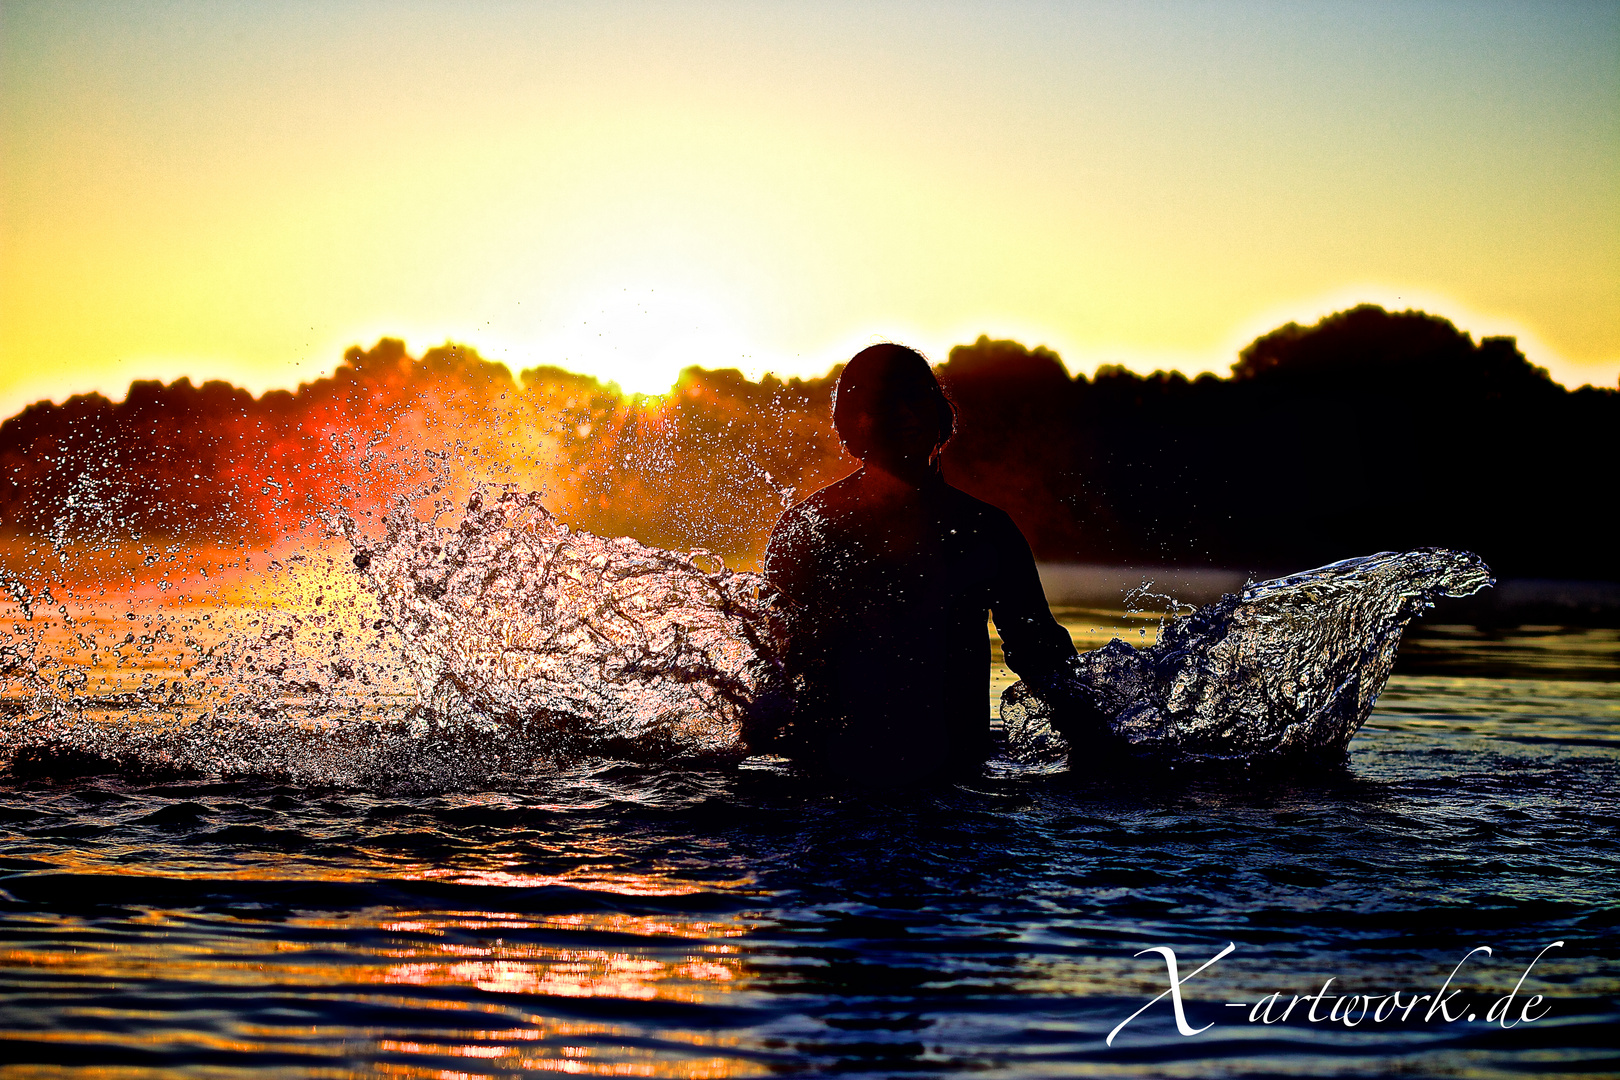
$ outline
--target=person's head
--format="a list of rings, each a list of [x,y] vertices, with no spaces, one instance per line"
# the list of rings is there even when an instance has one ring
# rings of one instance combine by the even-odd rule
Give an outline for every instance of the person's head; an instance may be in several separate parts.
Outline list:
[[[854,456],[902,475],[931,467],[955,430],[955,413],[926,360],[918,351],[901,345],[886,343],[868,347],[854,356],[844,368],[834,389],[833,424],[842,443]]]

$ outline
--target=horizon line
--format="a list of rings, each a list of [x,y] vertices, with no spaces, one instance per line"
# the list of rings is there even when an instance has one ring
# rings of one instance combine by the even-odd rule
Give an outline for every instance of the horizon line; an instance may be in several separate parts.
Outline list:
[[[1247,321],[1238,336],[1242,344],[1223,346],[1218,353],[1230,359],[1222,366],[1210,363],[1209,356],[1165,350],[1099,349],[1068,350],[1091,358],[1090,370],[1065,358],[1065,350],[1042,343],[1030,345],[1023,339],[1049,335],[981,332],[968,341],[957,341],[945,348],[945,352],[983,340],[1012,342],[1032,352],[1044,350],[1056,356],[1071,380],[1094,381],[1104,369],[1123,370],[1144,379],[1179,375],[1191,381],[1207,374],[1228,380],[1242,350],[1262,337],[1290,325],[1311,327],[1333,316],[1364,306],[1378,307],[1392,314],[1417,314],[1444,320],[1476,344],[1492,338],[1510,338],[1527,361],[1568,393],[1589,387],[1599,390],[1620,389],[1590,380],[1573,385],[1553,373],[1553,365],[1537,362],[1530,352],[1549,353],[1533,333],[1503,320],[1473,315],[1468,322],[1494,324],[1490,330],[1467,330],[1459,318],[1432,310],[1445,304],[1406,305],[1397,308],[1383,301],[1365,298],[1353,302],[1315,305],[1318,315],[1289,315],[1274,308],[1271,319],[1261,316]],[[782,383],[827,379],[847,358],[832,361],[820,373],[784,372],[771,365],[756,366],[743,363],[689,364],[678,371],[667,388],[659,391],[626,391],[617,380],[567,366],[568,358],[515,366],[506,357],[486,355],[477,344],[450,338],[414,353],[405,336],[384,332],[368,348],[356,342],[343,347],[341,357],[312,378],[300,379],[294,386],[274,385],[224,374],[212,375],[172,371],[179,361],[153,365],[172,369],[130,379],[120,392],[102,386],[33,398],[25,391],[10,410],[0,415],[0,423],[43,403],[59,407],[73,399],[98,395],[116,405],[124,402],[136,384],[154,382],[167,387],[186,381],[197,387],[221,381],[260,400],[273,392],[296,394],[309,385],[334,377],[352,351],[369,352],[385,341],[400,341],[406,355],[415,360],[437,350],[466,349],[482,362],[502,366],[517,387],[524,373],[548,368],[593,381],[627,399],[662,397],[673,392],[687,371],[717,372],[733,370],[755,385],[773,377]],[[1558,356],[1556,367],[1591,367],[1597,365],[1579,365]],[[869,333],[867,342],[899,339]],[[293,370],[309,361],[289,365]],[[930,359],[936,366],[946,361]],[[936,350],[921,349],[927,355]]]

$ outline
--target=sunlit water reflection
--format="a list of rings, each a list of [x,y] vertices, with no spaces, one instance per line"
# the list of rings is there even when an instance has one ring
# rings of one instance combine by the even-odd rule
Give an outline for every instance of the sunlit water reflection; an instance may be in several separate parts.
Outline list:
[[[1432,627],[1411,643],[1343,772],[1304,780],[1049,774],[997,762],[980,781],[927,792],[876,794],[813,787],[766,760],[735,768],[675,769],[607,762],[576,764],[488,789],[409,794],[260,782],[7,781],[0,793],[0,1057],[16,1074],[513,1076],[540,1072],[691,1077],[777,1074],[1086,1076],[1348,1075],[1592,1075],[1615,1071],[1620,959],[1620,812],[1620,634],[1606,630],[1498,634]],[[1519,993],[1545,995],[1546,1017],[1507,1029],[1480,1021],[1252,1024],[1232,1003],[1314,992],[1330,976],[1338,993],[1431,992],[1473,947],[1490,945],[1457,976],[1466,1000],[1494,1001],[1553,940]],[[1175,949],[1185,974],[1232,942],[1237,950],[1184,986],[1194,1036],[1181,1035],[1163,1001],[1106,1042],[1108,1032],[1166,986],[1155,945]],[[1062,612],[1083,649],[1121,630],[1120,616]]]

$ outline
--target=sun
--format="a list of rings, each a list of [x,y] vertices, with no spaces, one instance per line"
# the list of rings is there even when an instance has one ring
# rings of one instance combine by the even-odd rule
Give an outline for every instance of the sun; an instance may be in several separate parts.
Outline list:
[[[613,382],[628,393],[663,394],[669,390],[681,370],[694,365],[712,368],[745,366],[749,345],[733,311],[713,294],[682,287],[641,285],[606,289],[581,297],[555,333],[544,337],[532,351],[542,361]]]

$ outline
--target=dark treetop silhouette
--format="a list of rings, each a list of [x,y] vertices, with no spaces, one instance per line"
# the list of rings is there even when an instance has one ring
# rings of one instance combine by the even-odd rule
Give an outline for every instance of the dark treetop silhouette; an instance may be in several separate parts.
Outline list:
[[[832,421],[844,446],[863,463],[859,470],[817,492],[782,514],[772,532],[764,563],[767,577],[792,603],[793,634],[787,663],[794,704],[775,746],[832,772],[863,779],[915,779],[979,765],[988,757],[990,731],[986,708],[990,655],[986,616],[993,612],[1009,666],[1037,686],[1076,652],[1068,634],[1049,613],[1028,544],[1006,513],[947,484],[938,468],[939,454],[954,431],[954,412],[923,356],[906,347],[882,343],[859,352],[842,371],[835,392]]]
[[[1246,346],[1230,376],[1137,375],[1117,367],[1071,378],[1055,352],[987,338],[955,347],[936,373],[962,422],[939,460],[948,483],[1007,510],[1040,559],[1099,563],[1205,565],[1245,570],[1258,577],[1377,550],[1440,545],[1478,552],[1500,576],[1615,579],[1610,491],[1620,390],[1559,387],[1506,337],[1475,340],[1441,317],[1361,306],[1304,326],[1287,324]],[[153,536],[231,545],[256,536],[274,541],[335,505],[383,512],[403,488],[439,480],[437,462],[546,493],[548,507],[572,525],[603,535],[629,534],[658,547],[711,549],[735,565],[756,563],[784,498],[831,484],[848,466],[828,424],[835,372],[810,380],[747,379],[738,371],[688,369],[668,395],[646,399],[553,367],[513,373],[459,345],[410,356],[400,341],[384,339],[368,350],[352,348],[331,377],[257,398],[225,383],[135,383],[122,403],[95,394],[33,405],[0,424],[0,543],[42,537],[92,542]]]

